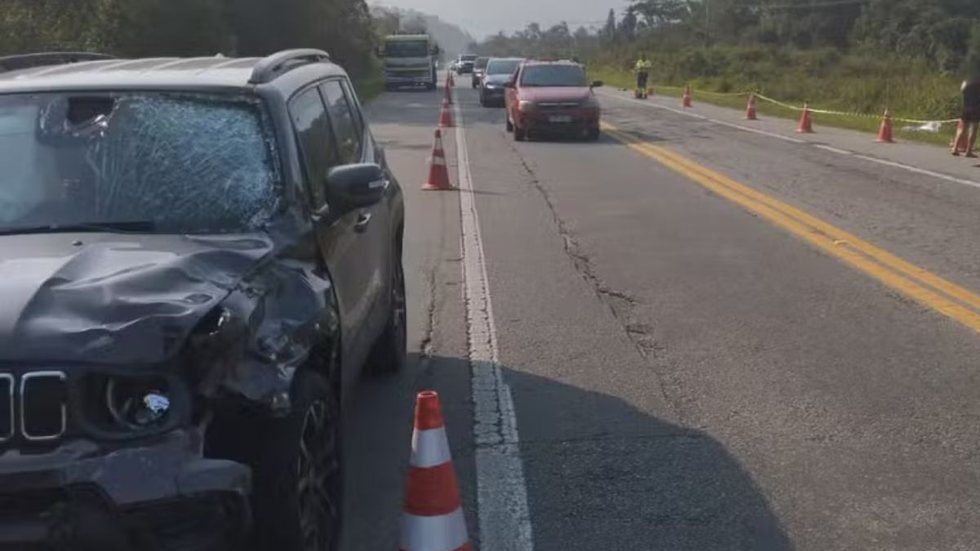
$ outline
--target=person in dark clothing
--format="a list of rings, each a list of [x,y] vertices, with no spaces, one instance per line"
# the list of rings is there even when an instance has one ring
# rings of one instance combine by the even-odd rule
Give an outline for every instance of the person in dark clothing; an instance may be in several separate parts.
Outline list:
[[[976,76],[963,82],[961,87],[963,104],[961,118],[963,123],[958,130],[954,140],[952,154],[956,156],[960,155],[960,146],[963,142],[964,134],[966,135],[965,157],[976,157],[974,150],[980,124],[980,76]]]

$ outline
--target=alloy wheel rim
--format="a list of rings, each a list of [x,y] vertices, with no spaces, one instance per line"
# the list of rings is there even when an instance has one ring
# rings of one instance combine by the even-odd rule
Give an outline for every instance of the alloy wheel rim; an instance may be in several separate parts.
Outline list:
[[[307,409],[300,435],[300,448],[297,460],[297,495],[299,502],[301,535],[304,549],[310,551],[328,551],[331,536],[337,529],[336,523],[339,516],[339,506],[336,494],[332,491],[335,486],[335,478],[340,471],[336,456],[336,437],[326,405],[323,401],[316,401]]]
[[[394,279],[391,292],[392,293],[393,325],[399,340],[399,344],[403,343],[406,339],[405,331],[406,329],[406,299],[404,289],[404,280],[403,269],[399,261],[396,265]]]

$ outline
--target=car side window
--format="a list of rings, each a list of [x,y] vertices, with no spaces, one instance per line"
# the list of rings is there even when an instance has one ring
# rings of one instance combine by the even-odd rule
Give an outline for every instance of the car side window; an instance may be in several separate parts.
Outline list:
[[[353,118],[358,135],[363,139],[363,135],[365,130],[365,123],[363,115],[359,107],[359,103],[356,98],[356,95],[349,81],[344,81],[343,86],[346,98],[353,114]]]
[[[337,80],[324,82],[321,87],[333,127],[342,163],[347,164],[358,163],[361,158],[362,135],[358,130],[359,124],[355,122],[355,117],[350,104],[345,96],[341,82]]]
[[[323,195],[323,182],[330,168],[340,163],[335,137],[320,93],[317,88],[313,87],[301,93],[290,102],[289,109],[304,161],[308,184],[316,206],[324,204],[326,199]]]

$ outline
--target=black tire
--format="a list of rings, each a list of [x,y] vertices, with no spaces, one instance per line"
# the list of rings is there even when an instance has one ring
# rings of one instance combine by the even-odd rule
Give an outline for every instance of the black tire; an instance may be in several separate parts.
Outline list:
[[[596,128],[589,131],[586,137],[588,141],[594,142],[599,140],[601,134],[600,129]]]
[[[339,383],[307,368],[302,368],[295,373],[290,392],[290,414],[280,418],[252,410],[217,415],[209,430],[209,455],[237,460],[250,465],[253,473],[253,491],[251,499],[254,522],[251,549],[255,551],[339,551],[342,524],[343,484]],[[335,359],[331,371],[340,373]]]
[[[390,309],[389,316],[382,333],[374,344],[367,361],[367,370],[373,374],[386,374],[397,373],[403,369],[407,361],[407,326],[405,285],[401,251],[401,236],[393,246],[393,252],[389,298]]]
[[[526,139],[527,135],[525,130],[520,128],[515,125],[513,129],[514,139],[516,141],[523,141]]]

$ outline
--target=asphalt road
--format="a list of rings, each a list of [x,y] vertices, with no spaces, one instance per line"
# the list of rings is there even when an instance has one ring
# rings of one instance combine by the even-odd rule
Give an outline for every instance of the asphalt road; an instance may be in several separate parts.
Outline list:
[[[889,150],[858,134],[835,130],[792,140],[736,128],[737,113],[696,106],[692,113],[675,112],[669,100],[633,101],[614,91],[603,92],[604,119],[616,128],[596,143],[540,141],[515,143],[503,127],[503,110],[480,108],[471,89],[455,89],[467,156],[455,147],[460,129],[445,133],[451,176],[463,191],[421,192],[441,95],[435,92],[387,93],[368,106],[373,131],[384,144],[407,197],[406,265],[409,285],[412,367],[398,377],[364,380],[351,403],[347,418],[348,516],[345,550],[396,549],[402,479],[407,464],[413,391],[433,387],[441,393],[471,536],[480,549],[567,550],[626,549],[975,550],[980,539],[980,326],[980,303],[980,186],[980,168],[943,161],[941,149],[905,144]],[[489,414],[503,428],[514,422],[520,443],[487,444],[474,436]],[[468,357],[481,344],[472,325],[487,316],[496,363],[471,367]],[[500,374],[494,412],[486,413],[479,374]],[[485,458],[498,452],[515,454],[518,472],[502,476]],[[755,128],[792,137],[792,122],[767,121]],[[493,306],[474,311],[473,294],[485,293]],[[494,509],[514,502],[511,516],[500,521]],[[788,205],[807,216],[787,215],[774,205]],[[939,177],[907,169],[926,166]],[[486,281],[472,281],[485,265]]]

